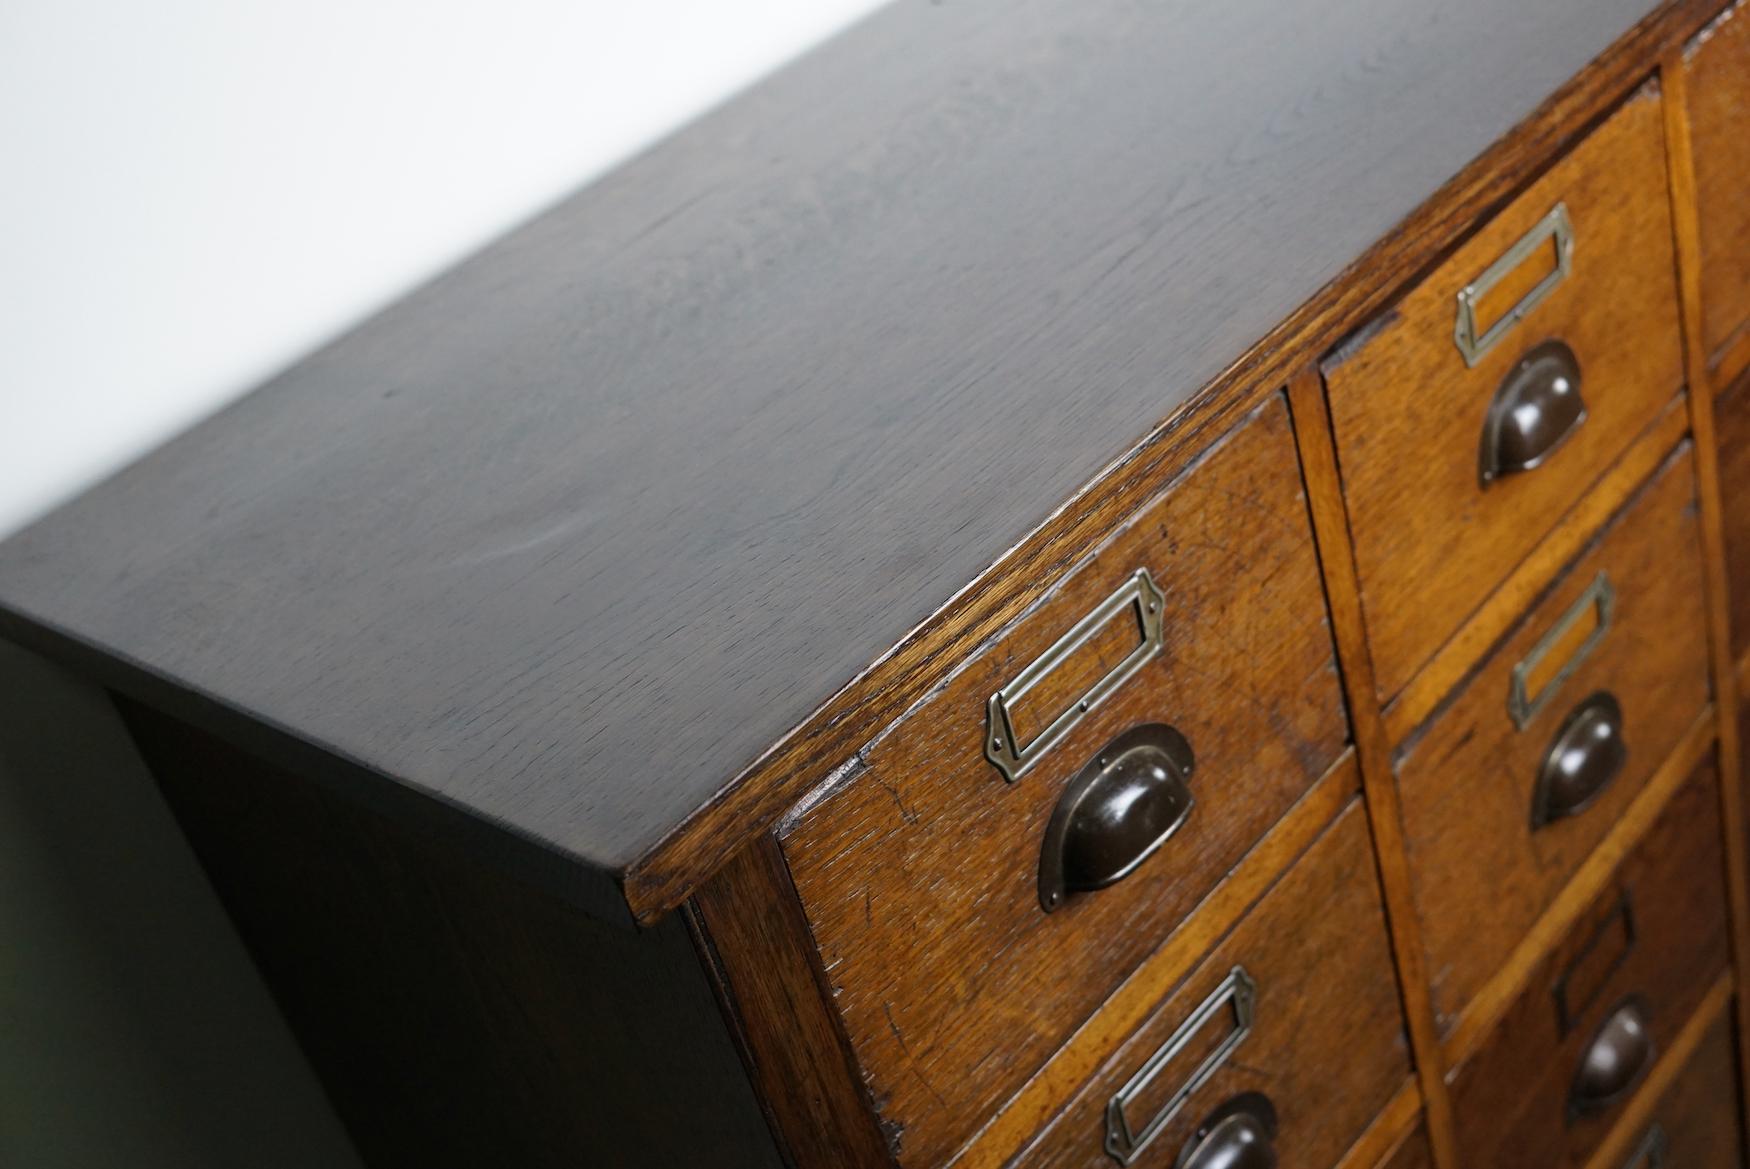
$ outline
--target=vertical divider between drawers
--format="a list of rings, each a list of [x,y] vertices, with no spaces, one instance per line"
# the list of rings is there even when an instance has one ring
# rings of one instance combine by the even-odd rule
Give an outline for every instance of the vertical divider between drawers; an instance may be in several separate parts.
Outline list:
[[[1358,579],[1342,493],[1323,379],[1316,365],[1307,365],[1289,380],[1288,396],[1356,751],[1412,1050],[1426,1114],[1429,1139],[1437,1169],[1459,1169],[1454,1122],[1429,989],[1419,922],[1416,914],[1400,806],[1391,766],[1391,751],[1378,698],[1362,612]]]
[[[1702,330],[1702,301],[1700,227],[1688,107],[1688,84],[1681,47],[1663,52],[1659,64],[1667,159],[1667,175],[1673,227],[1686,381],[1695,454],[1704,562],[1710,661],[1717,719],[1717,742],[1732,957],[1738,1001],[1735,1017],[1740,1065],[1741,1125],[1750,1119],[1750,1020],[1744,1009],[1750,977],[1750,869],[1746,861],[1736,665],[1732,654],[1717,440],[1713,408],[1715,395]]]

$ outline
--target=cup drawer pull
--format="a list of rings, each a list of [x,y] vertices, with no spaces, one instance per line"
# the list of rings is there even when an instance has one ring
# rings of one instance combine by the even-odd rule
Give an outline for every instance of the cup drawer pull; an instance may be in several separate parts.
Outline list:
[[[1599,1028],[1582,1054],[1569,1097],[1571,1115],[1593,1113],[1609,1108],[1628,1093],[1652,1064],[1654,1045],[1644,1006],[1637,999],[1630,999],[1617,1007]]]
[[[1109,1101],[1106,1110],[1105,1151],[1122,1166],[1130,1166],[1185,1106],[1198,1089],[1207,1083],[1251,1032],[1256,985],[1244,968],[1236,965],[1218,988],[1212,993]],[[1230,1030],[1194,1069],[1155,1116],[1138,1129],[1130,1123],[1129,1110],[1154,1082],[1192,1043],[1205,1026],[1224,1014],[1230,1019]],[[1210,1167],[1220,1162],[1205,1161]]]
[[[1574,250],[1573,228],[1565,204],[1559,202],[1538,223],[1458,294],[1455,341],[1468,367],[1474,367],[1488,351],[1567,277],[1571,270]],[[1546,251],[1550,266],[1549,272],[1531,287],[1518,301],[1486,326],[1481,323],[1490,291],[1532,258],[1540,251]]]
[[[1570,347],[1557,339],[1540,343],[1527,352],[1501,382],[1486,414],[1479,450],[1479,483],[1485,487],[1500,477],[1536,469],[1573,435],[1587,419],[1587,410],[1581,394],[1581,373],[1577,358]]]
[[[1063,791],[1045,831],[1039,868],[1039,898],[1046,913],[1059,908],[1068,893],[1098,890],[1130,874],[1184,824],[1195,802],[1187,785],[1195,764],[1191,746],[1181,733],[1165,724],[1145,724],[1125,732],[1102,749]]]
[[[1583,700],[1569,715],[1548,748],[1534,791],[1531,824],[1534,831],[1562,818],[1576,815],[1597,799],[1622,770],[1627,760],[1627,749],[1623,736],[1623,713],[1619,702],[1610,692],[1600,691]]]
[[[1277,1127],[1275,1108],[1263,1093],[1246,1092],[1229,1099],[1203,1120],[1176,1162],[1175,1169],[1276,1169],[1278,1162],[1273,1143]]]
[[[1061,738],[1162,649],[1164,595],[1146,569],[1140,569],[1007,684],[988,698],[984,754],[1008,782],[1015,781]],[[1088,665],[1096,666],[1122,649],[1122,658],[1090,684],[1065,690],[1065,682],[1083,678]]]

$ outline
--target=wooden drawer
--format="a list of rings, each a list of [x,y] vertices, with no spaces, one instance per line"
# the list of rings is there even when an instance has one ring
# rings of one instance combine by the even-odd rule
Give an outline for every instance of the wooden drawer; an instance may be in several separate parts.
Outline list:
[[[1019,1159],[1031,1169],[1100,1169],[1127,1155],[1134,1166],[1173,1166],[1201,1123],[1225,1104],[1252,1092],[1266,1096],[1276,1129],[1272,1140],[1281,1169],[1324,1169],[1335,1164],[1402,1085],[1410,1069],[1364,811],[1356,799],[1234,930],[1117,1050]]]
[[[1699,605],[1704,589],[1692,454],[1685,441],[1426,724],[1399,750],[1396,761],[1406,838],[1437,1018],[1447,1029],[1684,736],[1709,699],[1707,646]],[[1589,802],[1562,816],[1556,784],[1540,806],[1543,778],[1561,741],[1585,746],[1565,757],[1593,759],[1605,783]],[[1586,738],[1611,727],[1627,753],[1612,761],[1610,738]]]
[[[782,844],[850,1044],[885,1124],[903,1132],[901,1161],[922,1166],[942,1161],[1019,1088],[1343,752],[1347,733],[1302,485],[1285,403],[1277,395],[1228,435],[1012,626],[954,672],[932,695],[861,752],[855,772],[786,828]],[[1119,735],[1146,724],[1168,724],[1182,732],[1194,757],[1190,812],[1172,838],[1124,879],[1096,892],[1070,894],[1052,913],[1043,908],[1040,875],[1048,824],[1071,782]],[[986,755],[991,699],[1001,692],[1016,710],[1015,729],[1035,742],[1057,711],[1071,709],[1139,643],[1140,600],[1092,631],[1079,624],[1129,587],[1141,568],[1161,587],[1161,651],[1082,716],[1012,782]],[[1029,690],[1016,685],[1080,628],[1084,647]]]
[[[1750,13],[1739,3],[1709,28],[1687,54],[1689,109],[1702,252],[1703,338],[1710,356],[1750,343],[1744,335],[1750,322]]]
[[[1731,635],[1735,661],[1750,651],[1750,372],[1716,398],[1716,426],[1722,506],[1722,522],[1731,604]]]
[[[1690,1166],[1711,1169],[1741,1169],[1744,1163],[1740,1134],[1738,1078],[1729,1008],[1713,1022],[1692,1055],[1654,1107],[1651,1121],[1633,1145],[1634,1152],[1622,1169],[1683,1169]]]
[[[1326,360],[1324,369],[1372,654],[1381,697],[1394,696],[1476,606],[1540,541],[1564,511],[1658,414],[1683,381],[1660,107],[1655,93],[1634,97],[1364,332]],[[1577,359],[1585,417],[1536,469],[1481,480],[1480,458],[1486,421],[1517,367],[1547,342],[1561,342]],[[1571,228],[1572,269],[1470,366],[1454,339],[1461,289],[1490,284],[1476,299],[1479,328],[1512,319],[1512,307],[1543,277],[1557,274],[1557,218],[1563,211]],[[1550,388],[1553,356],[1526,373],[1523,385]],[[1496,281],[1490,268],[1522,243],[1531,250]]]
[[[1625,1010],[1637,1011],[1655,1051],[1669,1044],[1727,964],[1716,780],[1706,765],[1687,781],[1560,944],[1533,969],[1524,989],[1475,1052],[1449,1075],[1463,1164],[1508,1169],[1580,1165],[1609,1130],[1627,1094],[1587,1108],[1575,1107],[1572,1094],[1583,1057],[1603,1036],[1607,1023]],[[1621,1060],[1631,1070],[1641,1061]]]

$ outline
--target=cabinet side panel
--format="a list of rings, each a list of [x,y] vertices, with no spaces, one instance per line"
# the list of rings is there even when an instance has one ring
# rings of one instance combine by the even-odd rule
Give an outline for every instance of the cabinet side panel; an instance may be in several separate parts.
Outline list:
[[[780,1160],[683,919],[674,914],[643,934],[615,929],[196,730],[126,700],[118,700],[132,734],[229,913],[368,1163],[376,1167],[583,1166],[715,1166],[778,1169]]]

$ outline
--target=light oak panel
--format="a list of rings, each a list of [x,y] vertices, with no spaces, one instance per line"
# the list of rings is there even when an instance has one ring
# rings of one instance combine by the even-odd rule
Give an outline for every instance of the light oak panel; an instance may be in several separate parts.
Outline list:
[[[885,1123],[903,1132],[902,1162],[926,1165],[957,1150],[987,1114],[1012,1095],[1338,758],[1348,736],[1288,411],[1279,395],[1216,446],[1012,629],[959,669],[936,694],[862,752],[862,770],[806,811],[785,837],[783,847],[853,1049]],[[1167,844],[1117,885],[1041,910],[1038,877],[1043,832],[1065,786],[1115,735],[1148,721],[1170,723],[1187,737],[1196,755],[1191,815]],[[1164,589],[1163,649],[1015,782],[1006,782],[985,755],[987,701],[1143,566]]]
[[[1656,90],[1634,96],[1376,321],[1323,362],[1379,695],[1390,699],[1656,417],[1684,381],[1660,104]],[[1527,350],[1549,337],[1565,341],[1577,356],[1588,417],[1541,467],[1479,485],[1478,453],[1483,418],[1500,383]],[[1453,340],[1457,295],[1559,205],[1566,206],[1575,238],[1573,272],[1470,368]]]
[[[1492,975],[1682,739],[1709,699],[1708,640],[1694,602],[1704,591],[1693,459],[1686,443],[1523,617],[1421,732],[1398,752],[1397,769],[1408,848],[1438,1023],[1447,1032],[1479,987]],[[1572,710],[1602,691],[1620,702],[1627,759],[1616,778],[1580,813],[1536,827],[1531,823],[1534,794],[1552,742]],[[1568,613],[1579,612],[1601,574],[1615,591],[1612,619],[1588,654],[1572,643],[1555,645],[1551,655],[1579,664],[1522,730],[1509,712],[1511,675]],[[1596,610],[1584,610],[1576,633],[1595,622]]]

